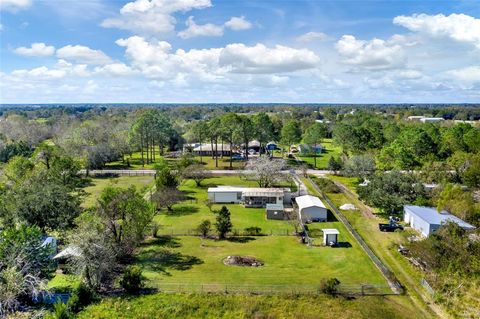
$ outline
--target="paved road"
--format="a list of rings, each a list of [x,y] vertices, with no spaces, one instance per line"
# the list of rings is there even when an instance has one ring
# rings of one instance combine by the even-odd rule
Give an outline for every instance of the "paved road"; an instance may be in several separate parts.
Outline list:
[[[113,174],[122,175],[137,176],[148,175],[155,176],[156,171],[152,169],[133,169],[129,170],[113,169],[103,169],[99,170],[89,170],[89,175],[96,175],[96,174],[100,175]],[[236,175],[247,172],[246,170],[210,170],[210,173],[214,175]],[[333,174],[333,171],[325,170],[316,170],[310,169],[306,173],[314,175],[319,176],[327,174]],[[83,169],[78,172],[81,174],[85,174],[87,170]],[[296,170],[295,173],[298,174],[303,174],[302,170]],[[285,170],[281,173],[291,173],[291,170]]]

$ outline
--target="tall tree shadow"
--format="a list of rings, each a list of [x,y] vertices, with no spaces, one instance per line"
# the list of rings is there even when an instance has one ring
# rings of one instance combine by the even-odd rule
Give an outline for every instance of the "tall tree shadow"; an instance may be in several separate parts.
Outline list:
[[[203,264],[203,260],[195,256],[185,255],[179,252],[168,249],[161,249],[159,250],[153,250],[142,252],[139,257],[141,259],[140,262],[144,267],[153,271],[160,272],[164,274],[169,276],[171,275],[170,270],[177,270],[184,271],[190,269],[195,265]]]
[[[165,214],[169,216],[175,217],[176,216],[181,216],[190,215],[198,212],[199,208],[196,206],[188,204],[177,204],[173,207],[172,211],[165,210]]]

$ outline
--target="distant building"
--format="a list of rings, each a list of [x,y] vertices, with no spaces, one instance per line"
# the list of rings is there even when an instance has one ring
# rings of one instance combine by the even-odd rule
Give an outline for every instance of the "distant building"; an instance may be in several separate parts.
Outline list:
[[[436,208],[430,207],[414,206],[410,205],[406,205],[404,208],[404,222],[408,224],[417,231],[421,233],[424,237],[428,237],[428,236],[436,231],[444,224],[450,221],[457,223],[461,227],[468,230],[476,228],[470,224],[451,214],[446,211],[438,212]]]
[[[322,153],[322,146],[320,145],[313,145],[301,144],[298,146],[298,150],[301,155],[307,155],[318,154]]]
[[[444,119],[443,118],[435,117],[425,117],[419,120],[423,123],[436,123],[444,121]]]
[[[327,221],[327,209],[323,202],[317,197],[309,195],[305,195],[303,196],[299,196],[295,198],[297,204],[300,217],[302,221],[311,221],[315,220],[320,221]]]
[[[314,121],[317,123],[326,124],[330,124],[331,122],[330,120],[322,119],[318,119]]]
[[[193,148],[192,153],[196,154],[194,155],[211,156],[215,154],[215,152],[219,156],[230,156],[231,152],[229,144],[213,144],[213,149],[211,144],[209,143],[205,143],[207,144],[198,145],[197,147]]]
[[[421,120],[422,119],[426,117],[423,116],[408,116],[407,119],[411,121],[416,121],[420,122]]]

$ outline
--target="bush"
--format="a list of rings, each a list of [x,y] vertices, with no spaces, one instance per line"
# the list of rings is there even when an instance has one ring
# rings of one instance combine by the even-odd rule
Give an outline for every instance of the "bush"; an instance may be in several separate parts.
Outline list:
[[[318,186],[323,192],[328,193],[340,193],[341,191],[339,187],[332,181],[330,179],[322,178],[316,178],[315,181]]]
[[[262,235],[262,229],[259,227],[249,227],[244,229],[246,234],[246,235],[251,236],[257,236]]]
[[[197,231],[203,238],[207,237],[211,230],[211,222],[208,220],[204,220],[198,225],[197,230]]]
[[[54,304],[54,311],[50,313],[45,316],[45,319],[69,319],[73,317],[69,314],[69,310],[66,304],[65,304],[59,300]]]
[[[134,294],[138,292],[144,285],[145,278],[142,274],[142,269],[138,266],[128,266],[125,270],[121,280],[120,284],[125,291],[130,294]]]
[[[68,308],[72,313],[76,313],[80,311],[85,307],[92,303],[97,301],[98,297],[97,293],[83,282],[81,282],[75,290],[70,298],[67,303]]]
[[[158,232],[160,228],[160,224],[157,222],[153,221],[151,224],[151,233],[152,237],[157,238],[158,236]]]
[[[340,283],[340,281],[336,278],[331,278],[327,279],[323,279],[320,283],[320,291],[325,294],[332,296],[336,295],[338,292],[338,287]]]

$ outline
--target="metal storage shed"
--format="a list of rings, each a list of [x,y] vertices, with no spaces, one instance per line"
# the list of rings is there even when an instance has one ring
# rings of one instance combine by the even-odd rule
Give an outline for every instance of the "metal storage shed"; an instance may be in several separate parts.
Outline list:
[[[266,215],[267,219],[283,220],[285,219],[284,206],[283,204],[266,204]]]
[[[300,196],[295,198],[296,204],[297,202],[300,217],[302,221],[310,221],[314,220],[323,221],[327,221],[327,209],[323,202],[317,197],[309,195]]]
[[[322,229],[323,233],[323,245],[327,246],[333,246],[338,244],[338,239],[339,231],[336,229]]]
[[[406,205],[404,208],[404,221],[424,236],[427,237],[434,232],[440,228],[441,226],[449,221],[457,223],[461,227],[465,229],[473,229],[476,227],[470,224],[451,214],[446,211],[438,212],[436,208],[430,207],[414,206],[410,205]]]

